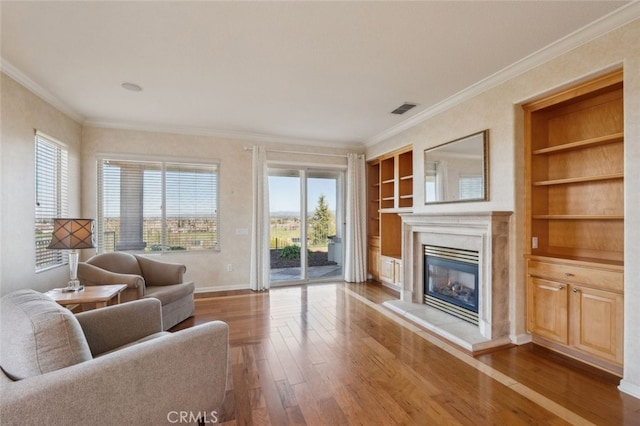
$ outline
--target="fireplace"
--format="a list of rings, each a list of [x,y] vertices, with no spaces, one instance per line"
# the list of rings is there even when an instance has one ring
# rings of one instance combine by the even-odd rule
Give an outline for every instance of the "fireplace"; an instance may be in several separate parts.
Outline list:
[[[512,293],[510,286],[510,263],[509,248],[511,221],[511,212],[471,212],[467,213],[402,213],[402,261],[400,299],[384,302],[385,306],[444,338],[459,345],[472,353],[511,343],[509,313],[510,309],[509,298]],[[470,287],[467,274],[474,276],[475,294],[465,288],[463,297],[454,297],[455,301],[446,300],[448,312],[425,303],[425,295],[429,296],[425,246],[454,248],[462,258],[456,259],[444,259],[458,261],[447,266],[457,268],[462,263],[472,264],[473,270],[463,270],[452,276],[440,270],[443,264],[436,264],[436,274],[447,278],[445,285],[450,281],[465,281],[465,287]],[[456,310],[472,317],[463,319],[452,313]],[[515,336],[513,342],[523,341],[526,337]],[[468,307],[459,306],[460,298]],[[459,296],[462,287],[455,286]],[[439,302],[442,298],[432,298]]]
[[[478,324],[478,261],[479,255],[478,251],[460,249],[428,245],[424,245],[424,303],[476,325]]]

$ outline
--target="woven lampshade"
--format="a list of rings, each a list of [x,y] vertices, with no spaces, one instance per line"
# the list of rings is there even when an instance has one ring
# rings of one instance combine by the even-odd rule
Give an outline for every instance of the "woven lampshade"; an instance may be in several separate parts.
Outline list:
[[[48,247],[50,249],[83,249],[95,247],[94,226],[94,219],[80,219],[56,218],[54,221],[54,229],[51,241]]]

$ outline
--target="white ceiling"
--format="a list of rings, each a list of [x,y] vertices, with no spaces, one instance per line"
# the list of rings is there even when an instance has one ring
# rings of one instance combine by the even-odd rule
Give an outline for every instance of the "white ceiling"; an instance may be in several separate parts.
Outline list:
[[[330,146],[372,144],[396,132],[463,91],[523,67],[584,42],[585,26],[626,5],[619,1],[321,2],[49,2],[1,1],[2,70],[81,122],[115,127],[149,129],[301,143],[320,143]],[[420,104],[402,117],[389,112],[406,101]],[[137,82],[145,90],[135,93],[120,88],[121,82]],[[610,30],[602,22],[612,21],[611,16],[586,28]]]

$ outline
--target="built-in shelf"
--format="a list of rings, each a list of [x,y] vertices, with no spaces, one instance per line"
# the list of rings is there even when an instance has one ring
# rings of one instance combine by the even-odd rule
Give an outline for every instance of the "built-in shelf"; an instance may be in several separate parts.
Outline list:
[[[613,173],[611,174],[602,175],[594,176],[587,176],[558,179],[539,181],[533,183],[534,186],[544,186],[559,185],[576,183],[587,182],[592,182],[605,180],[624,179],[624,173]]]
[[[544,220],[623,220],[625,216],[621,215],[553,215],[532,215],[533,219]]]
[[[561,257],[563,262],[577,266],[587,266],[596,263],[606,265],[617,268],[623,272],[624,270],[624,262],[619,260],[614,260],[599,258],[595,258],[583,256],[569,256],[563,255],[559,256],[555,254],[554,248],[550,247],[549,253],[542,255],[529,255],[525,256],[526,259],[548,261],[553,261]],[[561,249],[557,252],[562,253]]]
[[[402,232],[399,213],[411,212],[413,205],[413,152],[411,147],[406,147],[368,162],[368,207],[369,211],[368,232],[368,248],[369,274],[387,284],[397,285],[399,267],[402,254],[401,250]]]
[[[618,70],[524,105],[525,141],[525,242],[527,288],[527,330],[532,334],[532,341],[616,374],[623,372],[624,298],[624,209],[624,86],[622,70]]]
[[[588,139],[565,144],[538,149],[531,152],[535,155],[551,154],[566,151],[607,144],[620,142],[623,140],[624,136],[623,132],[618,132],[613,134]]]
[[[383,208],[378,211],[382,214],[395,213],[397,214],[400,213],[408,213],[412,212],[413,208],[389,208],[387,209]]]

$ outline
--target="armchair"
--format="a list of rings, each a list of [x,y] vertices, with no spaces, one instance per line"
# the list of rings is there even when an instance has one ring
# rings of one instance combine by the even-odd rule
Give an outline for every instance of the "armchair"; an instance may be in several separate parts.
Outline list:
[[[32,290],[22,290],[5,295],[0,302],[0,388],[1,392],[0,413],[3,425],[32,425],[55,424],[76,425],[97,424],[111,425],[134,424],[170,424],[182,412],[189,413],[190,422],[195,423],[197,417],[204,417],[210,422],[223,402],[226,389],[228,361],[228,325],[220,321],[206,323],[174,333],[162,331],[161,308],[159,300],[145,299],[86,312],[74,315],[45,295]]]
[[[165,262],[142,256],[121,252],[111,252],[96,255],[78,265],[78,278],[83,285],[94,285],[125,284],[129,287],[121,294],[121,301],[128,301],[151,297],[159,299],[162,305],[163,330],[167,330],[180,322],[193,315],[195,307],[193,297],[195,286],[193,282],[183,282],[183,275],[186,271],[186,267],[181,264]]]

